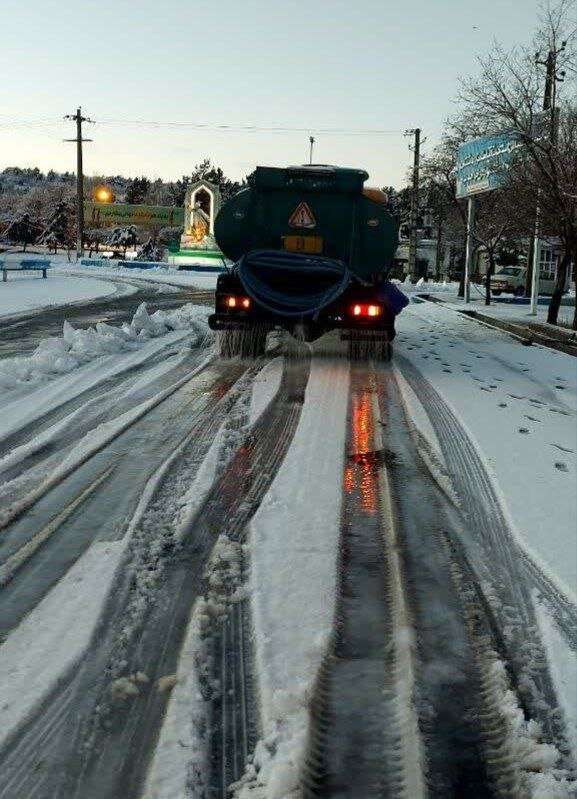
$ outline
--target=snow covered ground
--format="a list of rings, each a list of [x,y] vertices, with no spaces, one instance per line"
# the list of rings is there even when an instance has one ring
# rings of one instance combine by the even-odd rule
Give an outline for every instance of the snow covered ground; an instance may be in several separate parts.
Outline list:
[[[423,301],[411,303],[399,319],[395,351],[399,382],[413,423],[427,442],[433,455],[432,471],[441,484],[448,485],[441,448],[427,414],[427,406],[403,381],[403,358],[417,369],[453,410],[480,454],[513,534],[527,558],[574,608],[577,603],[577,480],[577,363],[574,357],[539,346],[525,347],[508,335],[471,321],[448,307]],[[534,591],[542,637],[547,648],[550,667],[575,753],[577,749],[577,651],[558,629],[546,591]]]
[[[0,318],[7,317],[58,305],[64,305],[81,301],[88,301],[105,296],[133,293],[137,288],[112,282],[101,278],[61,274],[57,270],[49,269],[47,279],[43,279],[41,273],[29,272],[9,272],[7,283],[0,282]]]
[[[466,430],[485,466],[521,550],[569,603],[577,603],[577,362],[570,356],[538,346],[525,347],[507,335],[458,314],[453,307],[422,301],[415,295],[431,289],[456,302],[456,286],[429,286],[407,288],[413,301],[398,319],[394,366],[411,421],[428,444],[427,464],[442,489],[451,496],[451,475],[444,464],[442,446],[424,400],[403,377],[408,366],[438,393]],[[295,796],[306,742],[309,701],[333,623],[350,367],[346,359],[328,365],[313,357],[302,413],[290,448],[251,522],[246,554],[250,563],[250,582],[243,590],[249,596],[255,632],[256,671],[262,733],[253,763],[259,767],[258,786],[251,766],[234,794],[238,799]],[[164,347],[191,337],[199,346],[206,331],[207,308],[187,307],[150,316],[140,307],[131,324],[117,329],[103,324],[88,332],[66,327],[62,339],[47,339],[31,357],[0,362],[3,414],[0,416],[0,435],[9,435],[53,406],[142,361],[160,354]],[[72,667],[86,650],[126,542],[93,545],[0,647],[0,704],[7,712],[6,734],[31,717],[64,671]],[[171,688],[173,691],[147,784],[146,799],[182,799],[193,768],[201,768],[206,745],[199,731],[205,721],[198,669],[203,657],[202,600],[192,617]],[[535,591],[539,622],[549,654],[553,677],[577,752],[577,656],[559,630],[548,603]],[[219,428],[185,495],[174,499],[190,516],[200,505],[217,474],[220,455],[226,449],[226,423]],[[245,399],[246,425],[256,423],[281,385],[283,359],[275,357],[255,376],[251,396]],[[81,267],[83,274],[212,287],[218,275]],[[62,266],[43,284],[61,275],[64,281],[93,282],[91,277],[78,277],[79,267]],[[523,313],[524,308],[499,304],[487,310],[503,315]],[[161,362],[150,373],[162,380],[163,366]],[[43,445],[41,436],[30,443],[32,450]],[[142,513],[153,493],[142,496]],[[545,791],[538,799],[554,799]]]
[[[58,269],[64,273],[76,275],[98,275],[137,280],[143,280],[147,282],[159,283],[176,286],[210,289],[215,288],[218,274],[213,272],[181,271],[174,269],[167,269],[165,264],[156,269],[148,269],[144,270],[132,268],[128,269],[113,265],[109,266],[82,266],[74,264],[68,265],[64,262],[60,263]]]
[[[477,444],[501,494],[520,541],[555,577],[563,591],[574,596],[577,582],[577,541],[574,534],[577,505],[575,486],[577,459],[577,364],[572,356],[538,346],[525,347],[507,335],[480,325],[445,307],[423,302],[412,303],[399,318],[395,352],[411,362],[445,399],[466,427]]]
[[[43,279],[40,273],[10,271],[6,283],[0,282],[0,319],[56,306],[66,305],[114,295],[128,295],[136,291],[139,283],[156,284],[175,287],[211,289],[215,287],[218,273],[168,270],[165,264],[157,269],[124,269],[117,266],[81,266],[68,260],[63,256],[46,256],[51,264],[47,279]],[[39,257],[39,255],[4,255],[6,262]]]
[[[459,284],[455,282],[449,283],[440,283],[419,281],[416,285],[404,283],[399,287],[408,295],[429,293],[436,296],[448,305],[460,310],[474,310],[497,319],[502,319],[527,323],[533,321],[545,322],[547,317],[549,297],[540,297],[546,302],[538,304],[536,316],[531,316],[529,304],[513,301],[500,301],[493,297],[490,306],[485,305],[484,288],[475,284],[471,284],[470,301],[467,305],[462,298],[458,297]],[[570,292],[563,297],[558,320],[564,325],[570,326],[573,321],[575,297],[574,292]],[[508,300],[509,294],[501,299]]]

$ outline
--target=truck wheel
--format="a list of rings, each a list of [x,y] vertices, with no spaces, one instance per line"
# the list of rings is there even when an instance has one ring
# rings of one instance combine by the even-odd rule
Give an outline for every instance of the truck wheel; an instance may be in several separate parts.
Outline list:
[[[514,294],[517,298],[518,297],[524,296],[525,292],[525,291],[524,287],[520,286],[519,286],[515,288]]]

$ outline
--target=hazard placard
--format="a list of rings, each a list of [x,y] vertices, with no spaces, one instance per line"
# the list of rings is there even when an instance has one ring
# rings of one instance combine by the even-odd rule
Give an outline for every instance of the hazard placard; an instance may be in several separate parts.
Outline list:
[[[296,228],[316,228],[316,220],[310,208],[307,203],[303,201],[297,207],[290,217],[288,222],[289,226]]]

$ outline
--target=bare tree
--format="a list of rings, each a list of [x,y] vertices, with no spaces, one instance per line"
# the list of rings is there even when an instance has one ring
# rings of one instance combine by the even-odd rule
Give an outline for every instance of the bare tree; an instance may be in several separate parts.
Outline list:
[[[543,111],[544,77],[533,47],[507,52],[497,44],[488,56],[480,59],[481,75],[464,82],[461,97],[463,112],[453,126],[462,136],[486,135],[507,132],[515,138],[518,147],[507,172],[508,190],[516,192],[516,223],[521,228],[534,213],[538,201],[542,212],[544,229],[551,235],[558,236],[562,243],[563,254],[558,266],[556,285],[549,307],[548,321],[556,324],[562,295],[565,289],[568,270],[573,255],[577,250],[577,199],[574,194],[577,183],[577,108],[575,104],[575,82],[571,79],[564,85],[572,91],[571,99],[551,104],[550,110]],[[575,6],[574,0],[562,0],[555,7],[547,6],[542,14],[542,23],[534,43],[537,50],[544,46],[550,51],[559,51],[559,72],[554,73],[553,84],[562,78],[562,65],[575,62],[576,32],[572,29],[571,14]]]
[[[491,297],[491,277],[495,272],[497,256],[502,247],[515,231],[515,216],[512,206],[515,197],[511,192],[504,190],[495,190],[481,195],[477,201],[477,215],[474,236],[475,241],[482,247],[487,256],[488,266],[485,278],[485,305],[490,305]]]
[[[456,158],[459,140],[453,129],[448,126],[442,143],[427,158],[423,159],[421,173],[424,189],[427,195],[427,202],[431,209],[437,228],[437,237],[436,280],[440,278],[440,253],[444,237],[449,243],[458,241],[463,250],[467,223],[465,205],[457,199],[456,171]],[[463,278],[458,293],[463,296]]]

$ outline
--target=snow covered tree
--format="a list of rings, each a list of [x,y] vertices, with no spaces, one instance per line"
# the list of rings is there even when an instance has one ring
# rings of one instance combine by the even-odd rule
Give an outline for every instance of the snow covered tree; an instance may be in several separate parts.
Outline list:
[[[152,262],[162,261],[164,253],[164,248],[158,245],[158,243],[153,236],[150,236],[137,252],[136,260],[143,261],[154,261]]]
[[[151,184],[149,179],[143,176],[132,179],[126,190],[125,199],[126,203],[133,204],[143,204],[147,202]]]
[[[123,257],[125,258],[128,247],[135,246],[138,242],[138,234],[136,226],[130,226],[116,228],[112,230],[107,239],[107,244],[114,248],[119,248],[123,250]]]
[[[70,247],[73,239],[71,228],[71,209],[66,203],[60,202],[47,222],[46,228],[39,238],[39,242],[47,245],[56,252],[58,246],[63,247]]]
[[[89,257],[92,257],[93,253],[99,251],[100,245],[105,244],[108,240],[110,232],[107,228],[93,228],[91,229],[85,229],[84,234],[85,245],[89,250]]]
[[[26,213],[18,216],[12,220],[4,232],[3,237],[12,243],[23,245],[23,250],[25,253],[27,245],[36,241],[40,230],[40,225],[31,219],[30,214]]]
[[[491,299],[491,277],[494,273],[498,255],[505,243],[515,231],[515,213],[511,206],[515,201],[510,191],[503,189],[485,193],[478,198],[476,220],[474,235],[475,242],[482,247],[487,256],[488,266],[485,276],[485,305],[490,305]]]

